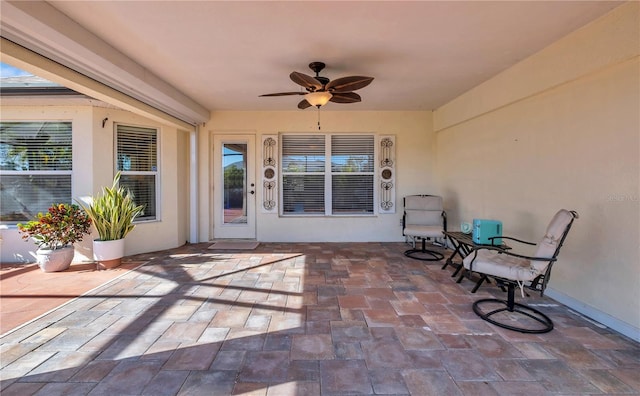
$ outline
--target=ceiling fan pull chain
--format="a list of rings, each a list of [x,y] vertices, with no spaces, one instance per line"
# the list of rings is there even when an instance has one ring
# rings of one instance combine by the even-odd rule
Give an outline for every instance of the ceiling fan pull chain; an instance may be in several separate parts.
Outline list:
[[[321,130],[320,121],[320,106],[317,106],[318,118],[318,128],[319,132]]]

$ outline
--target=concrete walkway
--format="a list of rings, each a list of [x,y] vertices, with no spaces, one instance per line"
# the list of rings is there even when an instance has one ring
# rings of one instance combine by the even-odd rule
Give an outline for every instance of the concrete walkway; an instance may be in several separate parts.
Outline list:
[[[441,263],[426,264],[403,256],[407,245],[400,243],[351,243],[295,244],[263,243],[253,251],[220,252],[207,249],[210,244],[189,245],[176,249],[131,257],[146,264],[0,339],[2,396],[17,395],[313,395],[382,394],[405,395],[640,394],[640,344],[585,319],[550,299],[533,296],[525,302],[535,304],[552,318],[556,327],[550,334],[528,335],[500,329],[480,320],[470,308],[474,300],[504,293],[492,285],[485,285],[472,295],[473,282],[454,283],[450,269],[440,270]]]

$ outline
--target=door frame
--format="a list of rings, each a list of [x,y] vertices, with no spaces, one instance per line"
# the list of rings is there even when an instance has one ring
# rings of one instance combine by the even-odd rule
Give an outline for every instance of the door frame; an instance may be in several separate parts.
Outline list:
[[[212,206],[211,219],[213,239],[256,239],[257,234],[256,221],[256,203],[257,189],[255,177],[255,145],[256,135],[247,133],[237,134],[222,134],[213,134],[213,141],[211,154],[212,158],[211,166],[213,178],[213,185],[211,201]],[[224,202],[223,195],[224,169],[222,165],[223,155],[222,151],[223,145],[231,143],[242,143],[247,145],[246,162],[246,184],[245,201],[247,222],[239,224],[227,223],[224,222]]]

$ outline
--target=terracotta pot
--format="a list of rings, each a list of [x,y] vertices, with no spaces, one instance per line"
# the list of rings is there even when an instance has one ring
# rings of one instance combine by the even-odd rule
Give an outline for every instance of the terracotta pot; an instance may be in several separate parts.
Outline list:
[[[74,248],[72,245],[53,250],[49,249],[38,249],[36,252],[36,259],[40,269],[44,272],[56,272],[63,271],[69,268],[74,256]]]
[[[94,260],[97,261],[97,269],[110,269],[118,267],[121,263],[121,259],[124,255],[124,239],[117,240],[106,241],[98,240],[93,240],[93,252]]]

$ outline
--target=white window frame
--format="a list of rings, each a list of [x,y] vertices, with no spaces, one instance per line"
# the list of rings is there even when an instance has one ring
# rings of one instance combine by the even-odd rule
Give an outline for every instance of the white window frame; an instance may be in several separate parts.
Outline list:
[[[160,173],[160,166],[161,160],[160,156],[161,150],[161,133],[160,128],[146,125],[137,125],[129,123],[114,123],[114,171],[116,172],[120,171],[121,175],[124,176],[131,175],[154,176],[155,182],[155,190],[154,188],[156,212],[153,218],[146,217],[134,219],[134,223],[156,222],[161,220],[161,216]],[[124,127],[141,128],[155,131],[156,139],[156,158],[155,171],[141,171],[119,170],[118,167],[118,145],[119,127]]]
[[[279,139],[279,152],[281,153],[278,165],[280,169],[278,177],[279,184],[283,187],[279,189],[279,203],[278,212],[280,217],[372,217],[378,215],[378,203],[379,185],[377,176],[378,172],[378,152],[377,137],[375,133],[280,133]],[[297,172],[287,172],[283,164],[284,154],[283,146],[287,136],[324,136],[325,140],[324,167],[324,172],[305,172],[299,174],[322,174],[324,177],[324,213],[307,213],[303,212],[289,213],[284,212],[284,175],[295,175]],[[367,213],[354,212],[350,213],[333,213],[333,209],[332,200],[333,196],[332,185],[332,179],[334,175],[345,175],[343,174],[360,175],[371,175],[372,179],[372,204],[371,211]],[[373,168],[371,172],[333,172],[331,160],[331,140],[332,136],[365,136],[373,139]]]
[[[47,205],[47,208],[43,208],[34,212],[34,217],[37,212],[45,212],[49,206],[55,203],[73,203],[73,172],[74,156],[73,152],[74,128],[72,120],[64,119],[48,119],[44,120],[32,119],[22,119],[18,120],[2,120],[2,123],[65,123],[70,125],[71,137],[71,170],[53,170],[45,171],[23,170],[15,171],[17,170],[0,170],[0,176],[26,176],[30,175],[37,176],[68,176],[71,189],[70,194],[67,200],[58,202],[52,202]],[[0,223],[6,225],[15,225],[15,224],[32,220],[32,218],[22,220],[14,220],[1,221]]]

